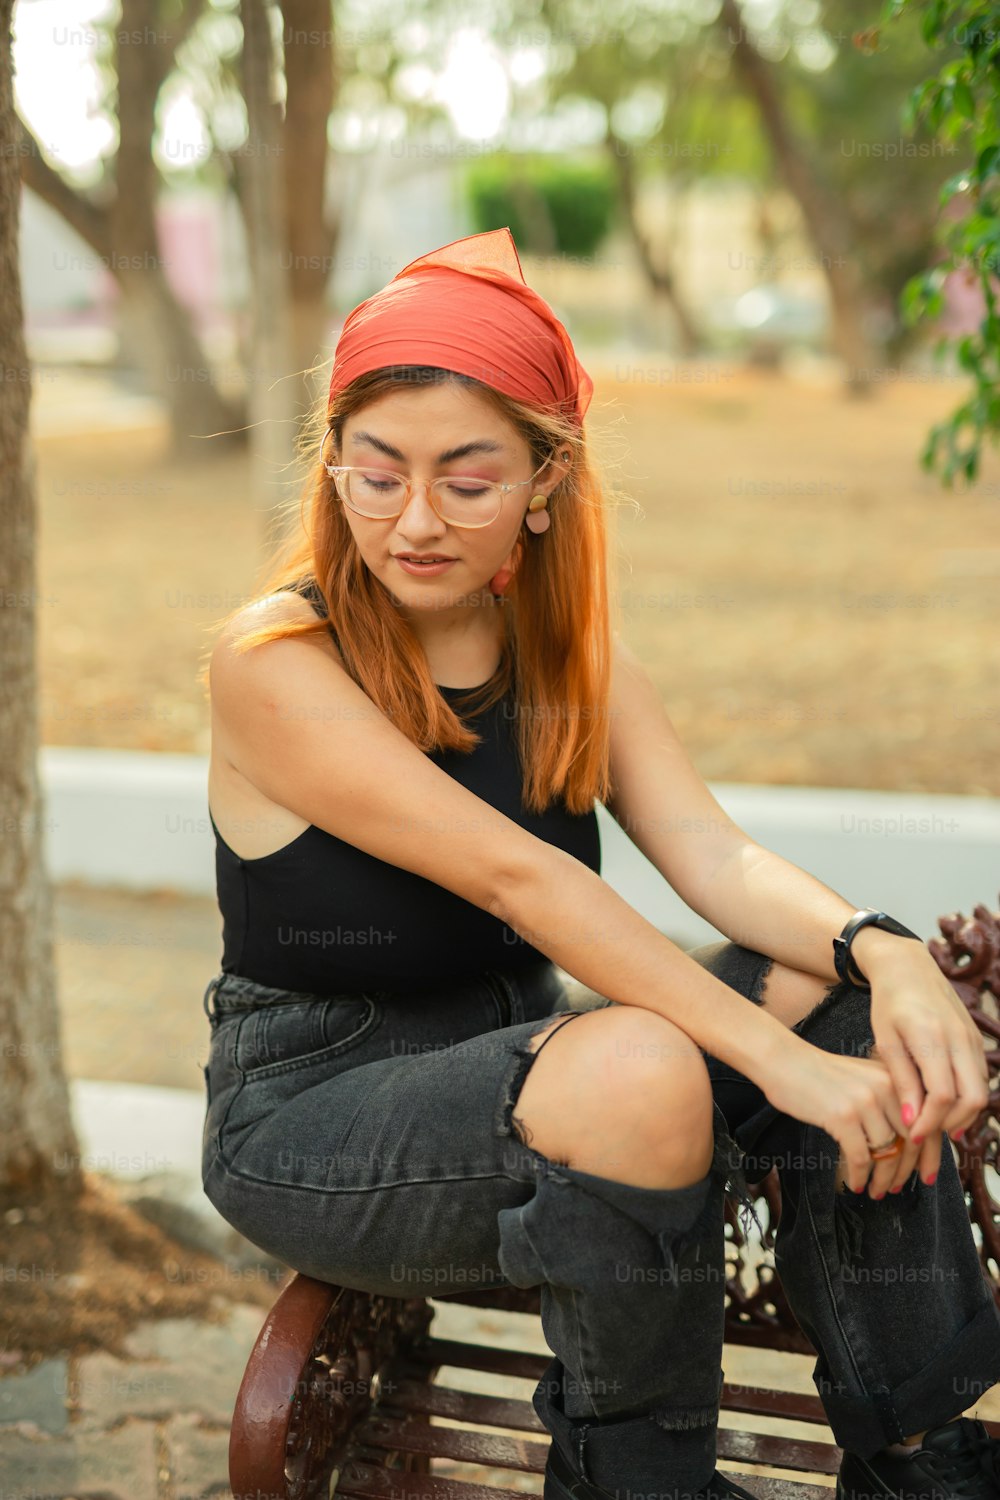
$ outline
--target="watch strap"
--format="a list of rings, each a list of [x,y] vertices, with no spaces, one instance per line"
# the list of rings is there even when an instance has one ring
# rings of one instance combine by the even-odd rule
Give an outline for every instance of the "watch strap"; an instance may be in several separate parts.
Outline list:
[[[858,910],[849,920],[839,936],[833,939],[835,969],[841,980],[858,988],[870,989],[869,981],[859,968],[850,950],[854,937],[864,926],[873,925],[884,931],[922,941],[918,935],[884,912],[871,908]]]

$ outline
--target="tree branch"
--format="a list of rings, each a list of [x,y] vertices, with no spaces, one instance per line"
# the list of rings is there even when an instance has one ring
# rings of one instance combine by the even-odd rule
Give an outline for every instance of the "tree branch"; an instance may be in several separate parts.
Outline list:
[[[109,261],[111,255],[110,215],[107,208],[97,204],[73,187],[45,160],[39,144],[25,122],[18,115],[17,119],[22,139],[22,182],[61,216],[100,257]]]

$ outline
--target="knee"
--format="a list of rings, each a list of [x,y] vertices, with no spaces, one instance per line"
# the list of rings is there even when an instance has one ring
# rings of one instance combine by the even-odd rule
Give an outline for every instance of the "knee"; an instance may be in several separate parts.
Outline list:
[[[620,1117],[629,1119],[632,1131],[645,1150],[668,1166],[704,1160],[704,1171],[708,1169],[714,1132],[714,1101],[712,1087],[704,1056],[697,1044],[671,1020],[639,1007],[621,1006],[615,1024],[610,1015],[602,1036],[593,1031],[593,1048],[596,1063],[606,1074],[609,1101]]]
[[[538,1148],[600,1175],[642,1179],[645,1185],[683,1185],[701,1179],[710,1167],[714,1150],[714,1097],[704,1057],[696,1043],[671,1021],[643,1008],[619,1004],[585,1013],[570,1025],[560,1028],[528,1075],[517,1107],[518,1124],[529,1124]]]

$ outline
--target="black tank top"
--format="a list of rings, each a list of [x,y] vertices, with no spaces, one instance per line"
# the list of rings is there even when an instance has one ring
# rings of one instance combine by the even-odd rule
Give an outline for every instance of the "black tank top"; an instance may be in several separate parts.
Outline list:
[[[494,968],[518,968],[546,957],[500,920],[431,880],[382,860],[312,824],[278,851],[256,858],[242,859],[225,842],[209,813],[216,843],[217,897],[223,920],[223,971],[281,988],[320,994],[379,990],[394,994],[433,990],[435,985],[474,977]],[[541,815],[523,808],[520,770],[509,695],[474,717],[474,728],[483,741],[469,753],[440,750],[425,752],[431,760],[474,794],[542,840],[562,848],[599,874],[602,856],[596,810],[572,815],[559,798]],[[327,613],[317,588],[307,583],[299,588],[321,615]],[[449,702],[468,690],[437,685]]]

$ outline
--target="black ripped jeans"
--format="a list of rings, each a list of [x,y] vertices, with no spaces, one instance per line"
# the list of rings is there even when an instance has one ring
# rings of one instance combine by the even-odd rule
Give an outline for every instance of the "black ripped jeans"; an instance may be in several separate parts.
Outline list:
[[[297,994],[229,975],[213,977],[204,996],[211,1029],[203,1149],[203,1189],[222,1216],[252,1242],[294,1269],[341,1286],[400,1296],[512,1285],[541,1288],[542,1330],[553,1357],[532,1398],[541,1421],[586,1478],[609,1489],[701,1488],[714,1469],[723,1351],[725,1264],[724,1197],[755,1218],[747,1187],[776,1163],[783,1193],[774,1262],[791,1308],[818,1353],[813,1376],[837,1444],[865,1455],[967,1409],[1000,1375],[1000,1314],[979,1261],[952,1150],[945,1136],[938,1180],[928,1189],[914,1171],[901,1193],[879,1200],[834,1189],[839,1144],[828,1133],[777,1111],[752,1081],[707,1055],[714,1100],[715,1154],[704,1179],[677,1189],[639,1188],[556,1163],[519,1139],[510,1119],[533,1056],[527,1042],[559,1015],[576,1017],[555,967],[547,961],[524,970],[496,970],[428,996],[393,996],[381,991],[327,996]],[[863,1055],[872,1042],[867,991],[836,983],[795,1030],[823,1050]],[[752,1003],[759,1003],[771,959],[725,940],[692,950],[690,955]]]

